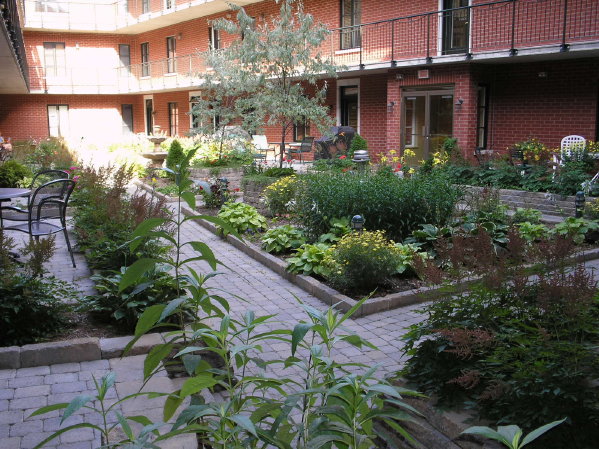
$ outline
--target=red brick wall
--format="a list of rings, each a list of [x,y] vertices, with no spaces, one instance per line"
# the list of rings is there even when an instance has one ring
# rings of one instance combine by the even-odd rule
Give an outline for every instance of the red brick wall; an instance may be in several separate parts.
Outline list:
[[[498,65],[488,69],[485,79],[490,86],[490,103],[489,120],[491,124],[488,147],[498,151],[504,151],[515,142],[535,137],[550,147],[558,147],[562,138],[568,135],[576,134],[594,140],[597,135],[597,100],[599,80],[599,62],[594,59],[543,63]],[[546,72],[547,78],[539,78],[539,72]]]

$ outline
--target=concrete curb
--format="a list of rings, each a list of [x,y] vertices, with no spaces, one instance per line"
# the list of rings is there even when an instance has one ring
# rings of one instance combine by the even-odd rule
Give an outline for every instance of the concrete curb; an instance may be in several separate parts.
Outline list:
[[[122,357],[124,349],[133,337],[129,336],[110,338],[83,338],[71,340],[33,344],[21,346],[0,347],[0,369],[15,369],[28,367],[43,366],[54,364],[70,363]],[[127,354],[128,357],[148,353],[153,346],[164,342],[161,334],[148,334],[141,337]]]

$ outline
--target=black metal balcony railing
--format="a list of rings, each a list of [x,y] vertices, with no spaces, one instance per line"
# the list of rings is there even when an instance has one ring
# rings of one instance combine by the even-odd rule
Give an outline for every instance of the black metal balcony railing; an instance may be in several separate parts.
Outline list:
[[[538,49],[543,52],[567,51],[572,44],[599,43],[599,0],[499,0],[466,7],[426,13],[332,30],[319,51],[341,65],[364,67],[369,64],[394,66],[399,62],[417,63],[443,61],[445,56],[468,59],[483,53],[497,57],[512,56],[525,49]],[[142,92],[198,86],[200,77],[207,69],[204,55],[196,53],[173,58],[151,61],[126,67],[70,68],[63,77],[49,77],[42,66],[30,67],[32,90],[54,93],[109,93]]]
[[[591,0],[499,0],[453,9],[423,13],[332,30],[326,42],[326,52],[339,63],[351,66],[387,62],[393,65],[398,61],[422,58],[429,62],[438,56],[463,54],[466,59],[478,53],[507,51],[512,57],[521,49],[552,45],[558,45],[562,51],[567,51],[571,44],[599,38],[599,1]]]
[[[0,0],[0,19],[4,22],[14,53],[27,86],[29,89],[29,73],[23,37],[19,17],[19,13],[17,0]]]

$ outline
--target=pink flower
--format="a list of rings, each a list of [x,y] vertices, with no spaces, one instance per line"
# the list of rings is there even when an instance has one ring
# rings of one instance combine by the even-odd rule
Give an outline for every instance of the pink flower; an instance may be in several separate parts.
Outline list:
[[[346,159],[346,155],[343,155],[338,158],[340,159]]]
[[[75,176],[72,178],[74,182],[77,182],[79,180],[80,176]]]
[[[69,170],[74,171],[79,169],[79,167],[73,166],[69,168]]]

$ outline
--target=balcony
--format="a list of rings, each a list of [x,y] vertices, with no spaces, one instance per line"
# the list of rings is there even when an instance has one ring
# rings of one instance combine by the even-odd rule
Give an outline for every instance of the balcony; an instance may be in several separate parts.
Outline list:
[[[128,34],[134,34],[148,31],[228,10],[229,6],[225,0],[78,0],[74,1],[66,0],[25,0],[26,22],[26,28],[32,30],[44,30],[86,32],[110,32]],[[235,3],[243,6],[263,0],[239,0]]]
[[[541,56],[550,53],[565,53],[570,50],[592,51],[595,57],[599,48],[599,1],[583,0],[499,0],[456,9],[431,12],[334,30],[329,36],[325,45],[325,52],[337,62],[350,68],[383,67],[472,60],[485,60],[517,56]]]
[[[322,54],[347,67],[347,71],[444,63],[489,61],[494,59],[553,58],[570,55],[586,56],[599,54],[599,1],[579,0],[502,0],[468,7],[427,13],[333,30],[320,49]],[[75,68],[66,70],[60,76],[48,77],[43,67],[30,67],[31,91],[51,93],[96,94],[145,93],[199,87],[201,83],[201,75],[207,70],[204,55],[195,54],[117,68]]]
[[[15,0],[0,0],[0,94],[13,93],[28,93],[28,74],[27,61],[23,41],[23,37],[20,25],[20,19],[23,13],[19,3]]]

